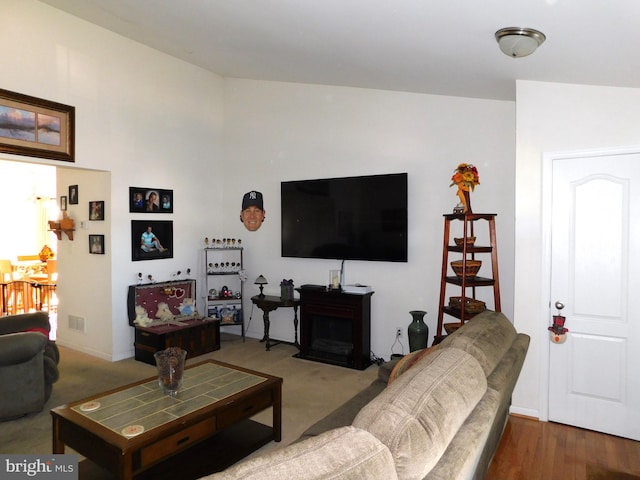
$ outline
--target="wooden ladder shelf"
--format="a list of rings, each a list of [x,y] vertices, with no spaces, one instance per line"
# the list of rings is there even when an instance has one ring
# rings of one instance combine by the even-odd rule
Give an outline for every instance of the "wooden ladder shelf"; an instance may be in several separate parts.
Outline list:
[[[466,306],[467,300],[476,300],[476,287],[493,286],[494,308],[497,313],[501,311],[495,223],[496,214],[487,214],[467,213],[465,214],[444,214],[444,234],[440,292],[437,330],[434,340],[434,344],[438,343],[448,334],[475,316],[479,312],[470,312]],[[482,277],[452,276],[447,275],[449,268],[449,252],[461,253],[462,271],[466,271],[467,261],[476,259],[476,254],[490,254],[491,260],[491,278]],[[474,243],[469,245],[467,239],[474,236],[474,226],[476,221],[484,221],[488,222],[490,246],[478,246]],[[460,308],[453,307],[445,302],[448,286],[459,287],[461,294]],[[462,245],[455,245],[451,236],[451,221],[463,221]],[[444,314],[454,317],[460,321],[444,324]],[[467,289],[471,289],[471,294],[467,295]]]

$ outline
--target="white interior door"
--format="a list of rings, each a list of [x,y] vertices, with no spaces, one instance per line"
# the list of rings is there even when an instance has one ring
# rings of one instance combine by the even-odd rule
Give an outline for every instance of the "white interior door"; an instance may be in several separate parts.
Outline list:
[[[627,153],[572,158],[554,159],[552,163],[551,268],[550,315],[555,314],[554,304],[558,300],[566,305],[562,313],[566,318],[566,326],[569,330],[565,344],[550,344],[549,373],[549,420],[633,439],[640,441],[640,153]]]

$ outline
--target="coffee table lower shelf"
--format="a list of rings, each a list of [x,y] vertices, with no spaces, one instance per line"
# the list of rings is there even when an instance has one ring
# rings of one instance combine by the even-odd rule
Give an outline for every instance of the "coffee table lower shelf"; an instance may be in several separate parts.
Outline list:
[[[135,480],[173,480],[177,478],[184,480],[194,480],[210,474],[224,470],[270,442],[274,440],[273,428],[261,423],[248,419],[229,427],[210,438],[174,456],[135,476]],[[79,480],[112,480],[117,478],[113,473],[101,467],[86,458],[79,463]]]

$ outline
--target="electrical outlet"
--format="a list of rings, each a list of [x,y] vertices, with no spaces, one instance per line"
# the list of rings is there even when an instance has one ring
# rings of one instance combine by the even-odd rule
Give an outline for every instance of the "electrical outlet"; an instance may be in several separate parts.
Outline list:
[[[402,336],[402,329],[399,327],[397,327],[396,330],[396,338],[401,338]]]

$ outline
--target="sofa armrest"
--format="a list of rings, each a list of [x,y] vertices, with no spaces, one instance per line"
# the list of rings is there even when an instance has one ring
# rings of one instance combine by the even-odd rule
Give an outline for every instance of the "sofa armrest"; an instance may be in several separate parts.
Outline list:
[[[40,333],[28,332],[16,333],[0,335],[0,366],[9,366],[23,363],[31,359],[38,354],[43,352],[47,341],[46,337]]]

